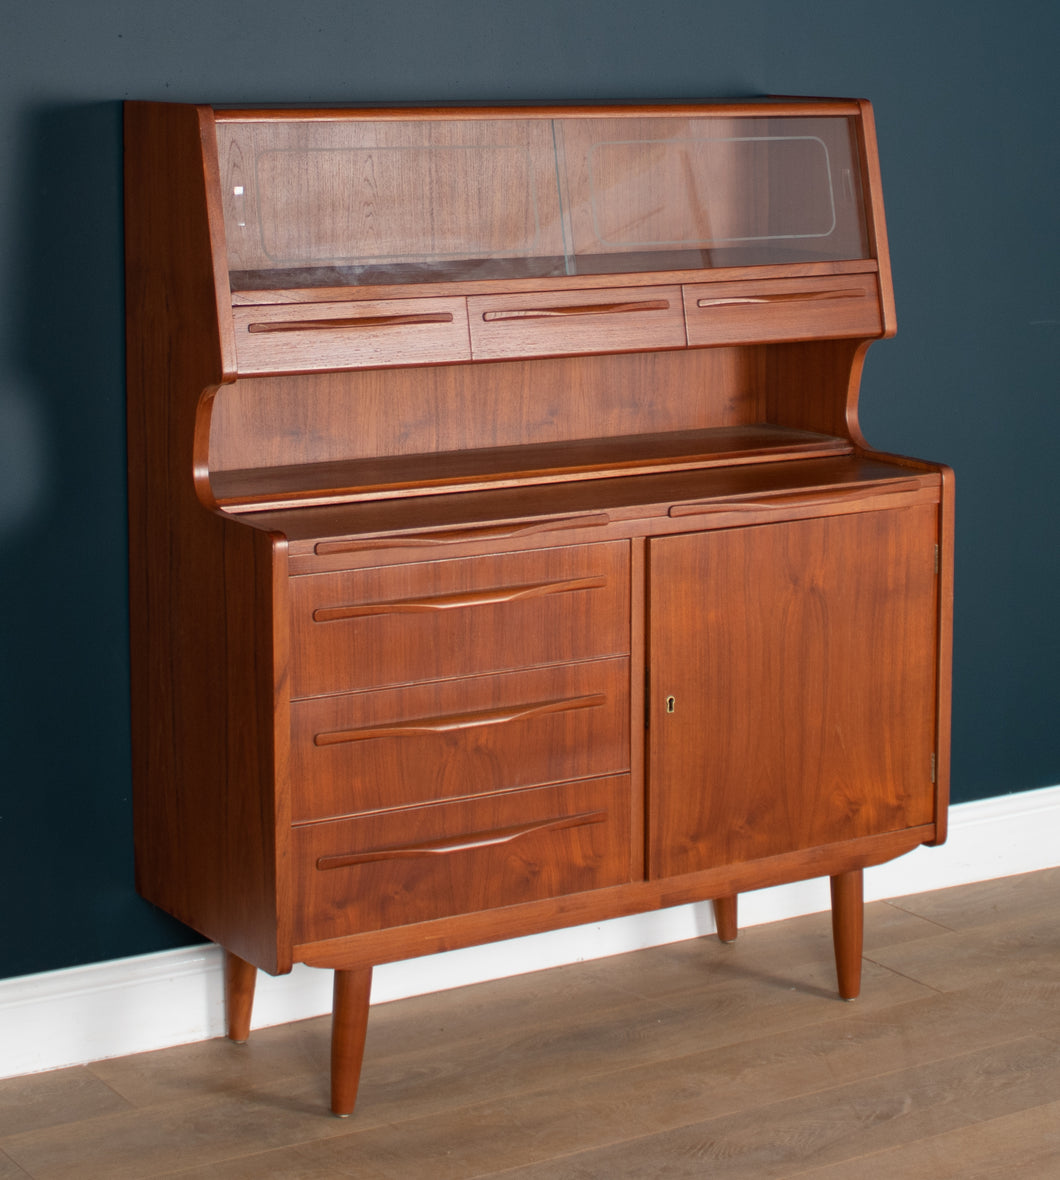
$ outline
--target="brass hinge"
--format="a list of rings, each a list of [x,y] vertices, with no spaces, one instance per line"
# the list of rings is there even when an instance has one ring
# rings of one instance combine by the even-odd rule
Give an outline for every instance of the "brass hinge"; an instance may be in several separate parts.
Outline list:
[[[933,784],[936,783],[936,755],[933,751],[931,757],[930,780]]]
[[[936,543],[934,547],[935,575],[938,575],[940,571],[940,546]]]

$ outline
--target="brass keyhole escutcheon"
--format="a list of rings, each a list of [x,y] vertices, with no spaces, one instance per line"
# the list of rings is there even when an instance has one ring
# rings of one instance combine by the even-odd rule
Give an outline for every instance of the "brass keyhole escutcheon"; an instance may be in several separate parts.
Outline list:
[[[672,715],[675,711],[675,706],[676,702],[674,696],[671,695],[666,697],[666,712]]]

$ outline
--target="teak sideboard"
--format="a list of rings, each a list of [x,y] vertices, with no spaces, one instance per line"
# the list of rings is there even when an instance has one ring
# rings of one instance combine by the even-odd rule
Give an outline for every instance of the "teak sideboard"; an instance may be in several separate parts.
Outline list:
[[[730,103],[578,108],[232,109],[132,102],[125,111],[133,732],[138,887],[145,897],[226,949],[229,1036],[246,1039],[257,969],[284,974],[297,962],[335,970],[331,1105],[346,1115],[356,1100],[373,964],[709,898],[723,939],[736,938],[738,892],[816,876],[830,876],[839,994],[852,999],[860,985],[862,870],[946,835],[953,483],[946,467],[871,450],[857,425],[858,388],[867,347],[896,328],[871,107],[855,100],[766,100]]]

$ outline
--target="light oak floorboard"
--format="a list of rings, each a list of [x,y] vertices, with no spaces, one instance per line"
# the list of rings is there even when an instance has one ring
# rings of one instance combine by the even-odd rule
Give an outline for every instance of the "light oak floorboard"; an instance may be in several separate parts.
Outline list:
[[[883,1151],[857,1160],[857,1177],[861,1180],[969,1180],[1056,1180],[1060,1158],[1060,1106],[1060,1102],[1044,1107],[1037,1107]],[[798,1173],[799,1180],[850,1180],[850,1162]]]
[[[1049,871],[867,906],[864,993],[853,1005],[836,999],[827,914],[742,931],[733,947],[708,938],[380,1006],[372,1011],[359,1106],[350,1121],[327,1115],[328,1019],[254,1032],[244,1048],[218,1040],[0,1083],[0,1180],[15,1178],[259,1177],[322,1180],[326,1177],[547,1180],[678,1177],[937,1178],[1060,1175],[1060,870]]]
[[[26,1180],[28,1174],[11,1160],[6,1154],[0,1151],[0,1180]]]
[[[130,1103],[86,1067],[75,1067],[0,1081],[0,1143],[10,1135],[84,1121],[130,1109]]]

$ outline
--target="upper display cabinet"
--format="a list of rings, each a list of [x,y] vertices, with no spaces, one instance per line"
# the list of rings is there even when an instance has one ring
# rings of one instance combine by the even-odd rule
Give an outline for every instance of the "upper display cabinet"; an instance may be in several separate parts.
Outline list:
[[[410,487],[455,491],[480,484],[594,478],[622,457],[623,469],[675,469],[859,445],[856,405],[861,362],[869,342],[894,333],[895,322],[871,107],[858,99],[765,99],[725,103],[582,107],[248,109],[130,102],[126,107],[127,253],[131,304],[157,297],[173,324],[166,364],[183,368],[199,498],[232,511],[405,494]]]
[[[873,257],[873,228],[866,214],[866,173],[856,104],[774,103],[661,109],[540,110],[307,112],[215,111],[215,121],[226,252],[231,289],[237,302],[269,301],[266,293],[350,288],[637,274],[864,260]]]

